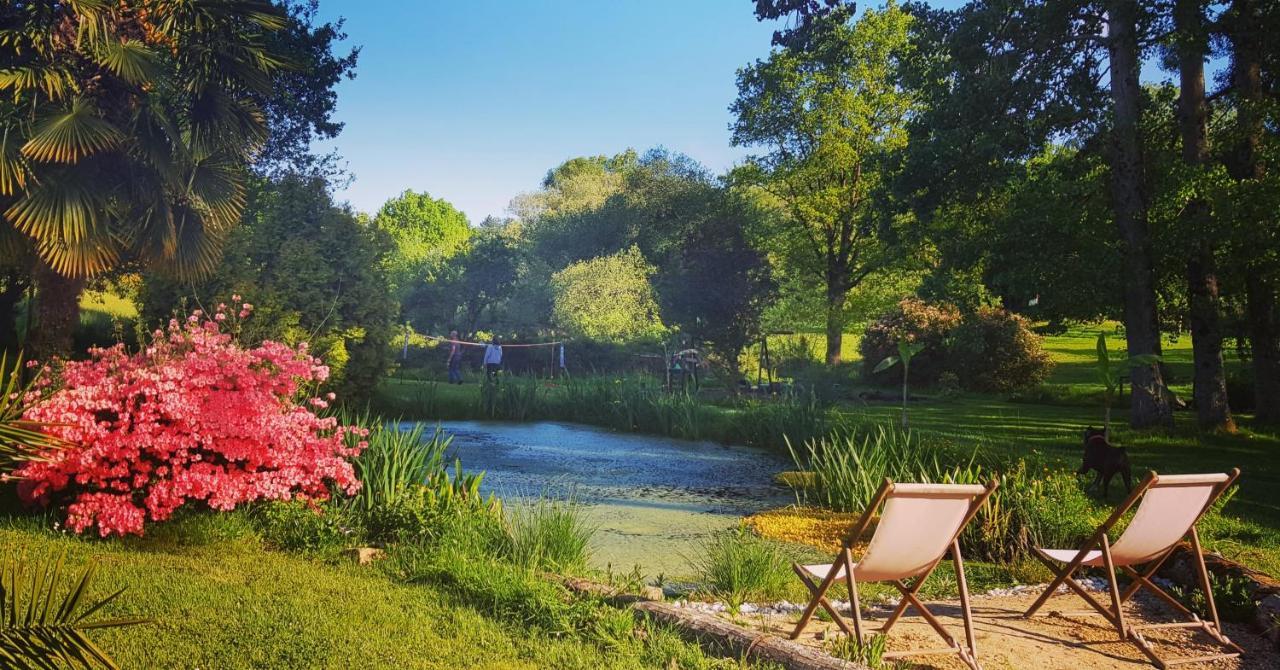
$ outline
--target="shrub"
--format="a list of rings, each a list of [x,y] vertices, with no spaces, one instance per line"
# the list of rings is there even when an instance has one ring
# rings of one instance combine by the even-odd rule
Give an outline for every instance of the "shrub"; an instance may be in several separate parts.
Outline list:
[[[130,355],[122,345],[90,351],[91,360],[65,363],[59,385],[48,378],[29,393],[26,419],[47,424],[49,433],[72,446],[45,452],[42,460],[30,462],[15,471],[20,495],[26,502],[66,503],[66,526],[79,533],[95,527],[100,535],[142,534],[145,521],[163,521],[189,501],[224,511],[255,500],[326,499],[335,488],[351,495],[360,487],[350,462],[366,445],[356,437],[361,430],[340,425],[337,418],[317,416],[311,408],[324,408],[332,398],[306,397],[303,385],[324,382],[329,370],[302,345],[294,348],[270,341],[248,350],[237,345],[221,326],[247,317],[252,307],[245,303],[237,317],[222,306],[211,316],[195,311],[184,325],[172,319],[167,331],[156,331],[142,351]]]
[[[1052,366],[1049,356],[1043,349],[1041,337],[1033,332],[1027,319],[1001,308],[983,307],[964,317],[952,334],[946,350],[949,365],[964,386],[971,390],[991,392],[1006,392],[1033,387],[1046,379]]]
[[[356,530],[341,507],[332,505],[317,505],[309,501],[294,500],[290,501],[273,501],[261,507],[255,515],[255,522],[266,543],[278,549],[319,554],[333,557],[351,542]]]
[[[743,527],[713,535],[702,547],[697,558],[691,562],[711,593],[723,599],[735,611],[750,599],[765,599],[778,598],[785,594],[790,580],[790,572],[787,568],[787,557],[775,543],[755,536]]]
[[[911,359],[911,380],[932,385],[951,382],[950,372],[966,390],[1005,392],[1034,387],[1047,378],[1053,363],[1043,350],[1041,337],[1034,333],[1027,319],[1001,308],[980,306],[975,311],[963,314],[953,306],[945,303],[932,304],[909,298],[868,325],[860,345],[864,377],[883,383],[895,381],[888,370],[874,374],[873,369],[887,357],[897,355],[897,343],[901,338],[925,347]]]
[[[956,307],[944,303],[932,304],[913,298],[906,298],[891,310],[869,323],[859,344],[864,377],[886,383],[900,381],[900,376],[891,372],[873,373],[874,368],[887,357],[898,355],[897,342],[901,339],[924,345],[923,350],[913,358],[911,374],[914,380],[928,384],[936,382],[940,374],[947,369],[945,343],[947,336],[961,322],[961,314]]]
[[[514,564],[533,570],[565,574],[583,571],[587,563],[589,542],[595,530],[587,522],[584,509],[570,496],[564,500],[539,499],[535,502],[514,508],[508,516],[502,554]]]

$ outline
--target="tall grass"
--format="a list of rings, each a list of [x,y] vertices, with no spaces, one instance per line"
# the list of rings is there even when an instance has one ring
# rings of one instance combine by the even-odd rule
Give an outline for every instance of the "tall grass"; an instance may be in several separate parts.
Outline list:
[[[425,484],[431,475],[444,470],[444,456],[453,439],[437,427],[429,440],[423,441],[425,426],[419,423],[404,431],[396,424],[376,423],[370,430],[367,447],[354,462],[356,473],[362,484],[361,489],[351,502],[360,512],[367,512],[381,506],[395,506],[414,486]]]
[[[584,507],[571,495],[560,500],[543,497],[531,503],[513,507],[508,514],[505,536],[502,542],[501,553],[513,563],[531,570],[565,574],[580,573],[585,569],[589,556],[589,545],[595,529],[587,520]]]
[[[867,507],[885,478],[897,481],[924,482],[947,482],[966,481],[978,478],[980,471],[972,457],[958,465],[945,465],[943,460],[948,454],[948,450],[924,443],[917,434],[890,426],[878,425],[810,440],[798,449],[789,439],[787,443],[791,455],[798,468],[813,474],[796,491],[801,503],[817,505],[840,512],[860,512]]]
[[[742,604],[752,599],[772,599],[784,596],[791,581],[787,557],[776,544],[756,536],[742,528],[717,533],[704,543],[697,555],[690,560],[704,584],[712,594],[723,599],[730,608],[737,611]]]

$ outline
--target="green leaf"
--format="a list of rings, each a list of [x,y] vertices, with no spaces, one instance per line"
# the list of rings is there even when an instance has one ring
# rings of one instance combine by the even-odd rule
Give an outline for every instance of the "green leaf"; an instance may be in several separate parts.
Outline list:
[[[30,159],[43,162],[74,163],[87,156],[118,146],[124,135],[111,123],[97,116],[89,103],[79,98],[72,102],[70,109],[47,118],[37,129],[22,148],[22,153]]]
[[[130,39],[124,41],[106,40],[103,45],[98,56],[99,62],[128,83],[137,85],[156,78],[159,72],[155,54],[142,42]]]
[[[873,370],[873,374],[881,372],[890,368],[899,363],[899,357],[895,356],[889,356],[884,359],[878,364],[877,364]]]

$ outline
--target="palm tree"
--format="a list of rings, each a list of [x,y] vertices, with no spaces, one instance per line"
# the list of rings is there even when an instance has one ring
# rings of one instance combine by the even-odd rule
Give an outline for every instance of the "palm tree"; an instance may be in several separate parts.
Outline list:
[[[238,221],[245,204],[247,165],[268,136],[264,113],[254,101],[270,93],[273,71],[285,65],[263,47],[266,32],[282,29],[287,19],[266,0],[66,0],[58,3],[17,0],[0,6],[0,252],[27,247],[35,251],[36,323],[28,350],[39,358],[68,351],[84,279],[133,261],[182,276],[198,276],[214,269],[225,233]]]

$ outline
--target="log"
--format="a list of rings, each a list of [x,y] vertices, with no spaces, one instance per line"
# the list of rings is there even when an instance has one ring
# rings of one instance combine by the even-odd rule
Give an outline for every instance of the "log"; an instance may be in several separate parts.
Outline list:
[[[788,670],[868,670],[867,666],[834,657],[817,648],[809,647],[766,633],[754,631],[736,625],[716,616],[622,592],[610,586],[578,578],[566,578],[561,580],[564,585],[574,591],[599,597],[615,605],[633,608],[635,612],[671,626],[703,645],[711,647],[735,657],[753,660],[767,660],[781,665]]]
[[[834,657],[818,649],[802,645],[770,634],[752,631],[709,614],[689,610],[667,603],[641,600],[632,606],[635,610],[663,623],[669,624],[703,644],[712,645],[737,657],[758,661],[767,660],[781,665],[789,670],[868,670],[867,666]]]

